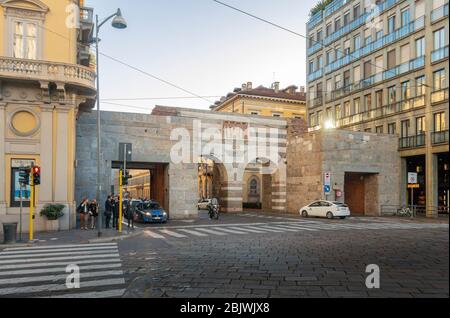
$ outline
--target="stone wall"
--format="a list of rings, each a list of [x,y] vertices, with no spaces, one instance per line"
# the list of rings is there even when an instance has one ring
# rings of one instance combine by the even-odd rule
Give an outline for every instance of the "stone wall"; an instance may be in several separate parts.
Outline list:
[[[323,199],[345,201],[344,183],[346,172],[360,173],[365,175],[366,201],[366,215],[380,215],[382,205],[398,205],[400,201],[400,180],[399,176],[400,166],[400,160],[397,149],[398,141],[396,136],[365,133],[341,130],[328,130],[311,133],[293,134],[288,135],[288,171],[287,175],[288,195],[288,212],[297,213],[299,209],[314,200]],[[324,172],[331,172],[333,189],[339,190],[343,192],[342,198],[336,198],[334,190],[326,197],[323,190],[324,182]]]

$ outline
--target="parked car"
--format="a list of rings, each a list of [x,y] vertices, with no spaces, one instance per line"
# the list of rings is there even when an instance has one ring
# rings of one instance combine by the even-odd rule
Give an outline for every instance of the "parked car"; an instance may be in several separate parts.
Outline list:
[[[203,199],[199,201],[197,205],[199,210],[206,210],[208,209],[208,205],[211,203],[211,199]]]
[[[300,214],[304,217],[312,216],[317,217],[326,217],[330,219],[337,217],[344,219],[351,215],[349,207],[345,204],[340,202],[332,201],[316,201],[304,207],[299,210]]]
[[[136,204],[135,211],[135,219],[137,222],[148,223],[166,223],[168,219],[168,215],[157,201],[146,201],[142,202]]]

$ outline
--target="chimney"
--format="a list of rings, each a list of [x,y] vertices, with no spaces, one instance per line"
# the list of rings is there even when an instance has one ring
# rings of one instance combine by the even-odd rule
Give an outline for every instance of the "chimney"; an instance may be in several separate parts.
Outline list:
[[[300,86],[300,93],[305,93],[305,87],[304,86]]]
[[[252,89],[252,82],[247,82],[247,89],[250,90]]]
[[[272,85],[272,89],[274,89],[277,94],[279,91],[280,86],[280,82],[274,82]]]
[[[242,85],[242,91],[248,90],[247,89],[247,85],[248,84],[244,83]]]

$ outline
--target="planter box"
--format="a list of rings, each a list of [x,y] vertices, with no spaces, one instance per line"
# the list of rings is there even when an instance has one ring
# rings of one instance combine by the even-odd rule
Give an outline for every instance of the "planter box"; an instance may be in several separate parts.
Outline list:
[[[52,232],[59,231],[59,220],[46,220],[45,223],[45,230],[48,232]]]

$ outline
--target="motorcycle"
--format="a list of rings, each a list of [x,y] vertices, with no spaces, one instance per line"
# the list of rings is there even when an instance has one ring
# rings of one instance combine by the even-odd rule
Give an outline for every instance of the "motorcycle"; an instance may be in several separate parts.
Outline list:
[[[219,220],[220,206],[217,199],[215,198],[214,197],[208,205],[208,214],[211,220],[216,219],[214,220]]]

